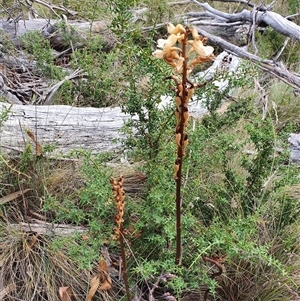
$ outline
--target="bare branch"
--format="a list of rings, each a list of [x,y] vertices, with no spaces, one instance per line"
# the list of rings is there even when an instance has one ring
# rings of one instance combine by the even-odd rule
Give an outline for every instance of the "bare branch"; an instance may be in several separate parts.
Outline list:
[[[52,11],[56,16],[61,17],[54,11],[57,10],[62,11],[71,15],[74,16],[78,14],[77,12],[69,9],[61,5],[59,6],[55,5],[51,3],[45,2],[47,1],[37,0],[33,0],[33,2],[35,2],[41,5],[46,7]]]
[[[278,32],[284,35],[292,38],[300,42],[300,26],[288,20],[279,14],[269,11],[263,12],[257,12],[256,20],[257,24],[264,22]],[[192,2],[196,3],[202,7],[209,13],[210,13],[216,17],[222,18],[228,22],[232,22],[243,21],[253,23],[253,11],[249,11],[245,9],[240,12],[241,13],[231,14],[225,13],[216,9],[211,7],[208,3],[201,3],[195,0]]]
[[[273,59],[276,60],[278,60],[282,53],[286,47],[288,43],[290,40],[290,39],[288,36],[285,40],[283,45],[281,49],[280,50]]]
[[[256,22],[257,14],[257,10],[256,6],[254,6],[252,11],[253,15],[252,17],[253,17],[251,29],[251,35],[252,47],[253,45],[255,56],[258,52],[258,49],[255,42],[255,32]]]
[[[222,2],[231,3],[235,3],[244,4],[246,6],[250,6],[248,7],[254,8],[256,5],[247,0],[222,0]],[[274,4],[274,0],[272,3],[266,6],[262,4],[258,7],[258,10],[261,11],[266,11],[271,9]],[[219,0],[211,0],[214,1],[221,1]]]
[[[219,46],[225,50],[237,56],[251,61],[255,63],[259,68],[272,74],[291,86],[297,89],[300,89],[300,75],[294,72],[288,71],[282,63],[271,60],[265,60],[260,57],[250,53],[244,48],[239,47],[228,42],[220,38],[210,34],[200,28],[197,28],[199,33],[204,36],[208,37],[211,42]]]

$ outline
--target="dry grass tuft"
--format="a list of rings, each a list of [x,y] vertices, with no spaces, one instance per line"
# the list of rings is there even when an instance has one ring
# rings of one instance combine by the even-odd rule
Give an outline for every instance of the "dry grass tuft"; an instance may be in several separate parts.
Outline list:
[[[83,300],[87,291],[89,275],[86,271],[80,271],[63,252],[57,251],[53,251],[48,246],[50,241],[45,237],[34,232],[23,232],[9,228],[5,224],[1,224],[0,260],[1,264],[1,289],[2,296],[1,300],[5,301],[16,300],[50,300],[52,301],[59,300],[58,293],[60,287],[71,287],[73,295],[72,300]]]
[[[236,301],[240,300],[249,301],[255,300],[272,301],[288,301],[293,300],[294,296],[291,294],[292,288],[289,286],[287,278],[284,276],[280,277],[280,274],[275,269],[275,268],[267,264],[256,264],[251,260],[238,260],[235,262],[231,262],[230,266],[226,267],[226,270],[218,282],[219,285],[218,294],[228,301]]]

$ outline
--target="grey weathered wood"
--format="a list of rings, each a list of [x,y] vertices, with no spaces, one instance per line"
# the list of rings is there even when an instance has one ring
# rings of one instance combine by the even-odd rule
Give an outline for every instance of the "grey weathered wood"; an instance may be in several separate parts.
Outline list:
[[[94,153],[97,153],[116,150],[121,147],[121,141],[115,142],[113,140],[123,138],[119,131],[124,123],[124,121],[131,117],[123,113],[119,107],[113,108],[82,108],[60,105],[53,106],[13,105],[8,120],[0,127],[0,150],[5,153],[13,155],[23,151],[26,143],[30,143],[34,148],[35,144],[26,134],[26,130],[30,130],[34,135],[41,146],[51,145],[56,149],[49,155],[64,155],[73,150],[80,149],[89,150]],[[9,108],[10,104],[0,103],[0,114],[5,108]]]
[[[225,13],[216,9],[212,7],[207,3],[202,3],[195,0],[192,0],[193,2],[198,4],[205,9],[208,14],[211,14],[211,16],[222,20],[225,22],[234,22],[243,21],[252,23],[254,19],[257,25],[263,22],[271,27],[276,31],[284,35],[292,38],[300,42],[300,26],[290,21],[279,14],[274,12],[268,11],[261,12],[256,10],[250,11],[243,9],[240,13],[232,14]],[[255,14],[255,16],[252,15]]]
[[[50,154],[44,153],[46,155],[59,156],[68,154],[70,151],[78,149],[88,150],[94,153],[98,153],[110,151],[122,150],[122,138],[124,138],[119,131],[123,125],[125,121],[132,117],[123,113],[119,107],[113,108],[80,108],[68,106],[57,105],[53,106],[13,105],[8,119],[0,128],[0,151],[9,155],[17,155],[24,150],[26,143],[30,143],[34,148],[35,145],[27,135],[25,129],[31,130],[41,145],[52,145],[56,148]],[[289,142],[291,146],[290,160],[294,163],[300,164],[300,134],[291,134],[289,138]],[[201,110],[195,105],[191,107],[191,115],[199,114],[199,117],[206,113],[203,109]],[[0,112],[7,108],[11,105],[4,103],[0,103]],[[114,140],[121,139],[118,141]]]
[[[59,236],[65,236],[74,234],[79,233],[85,233],[87,232],[87,228],[80,226],[75,226],[63,224],[55,224],[42,221],[36,220],[36,223],[32,222],[33,223],[26,223],[22,222],[15,224],[10,224],[7,226],[13,230],[16,230],[28,232],[32,231],[36,232],[40,235]]]
[[[300,134],[298,133],[292,133],[289,137],[289,139],[288,140],[291,146],[291,153],[290,158],[291,162],[300,164]]]
[[[17,46],[22,46],[22,41],[21,37],[30,32],[37,31],[41,32],[44,37],[49,39],[50,43],[53,48],[69,47],[69,41],[65,40],[59,30],[57,30],[57,23],[61,22],[65,22],[66,31],[68,30],[71,32],[70,28],[74,29],[72,32],[71,38],[76,38],[76,45],[71,45],[74,47],[78,47],[85,44],[86,40],[85,39],[91,34],[101,34],[104,45],[104,50],[108,51],[112,49],[116,43],[117,39],[113,33],[109,30],[106,22],[102,21],[96,21],[92,22],[72,20],[67,20],[63,19],[59,20],[35,19],[29,20],[20,20],[16,22],[4,20],[0,20],[0,29],[2,32],[0,35],[0,43],[4,40],[8,39]]]
[[[299,89],[300,87],[300,74],[295,72],[290,71],[285,67],[283,63],[276,61],[264,59],[247,51],[245,47],[239,47],[228,42],[224,40],[217,36],[212,35],[205,31],[201,27],[197,27],[198,32],[202,35],[208,37],[209,41],[227,51],[241,58],[249,60],[255,63],[258,67],[267,72],[277,77],[294,88]]]

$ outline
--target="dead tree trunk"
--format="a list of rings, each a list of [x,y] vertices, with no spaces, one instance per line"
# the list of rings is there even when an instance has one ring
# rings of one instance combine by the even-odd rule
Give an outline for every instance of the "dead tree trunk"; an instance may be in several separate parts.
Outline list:
[[[11,105],[4,103],[0,103],[0,113],[9,108],[8,119],[0,128],[0,151],[12,155],[16,155],[24,151],[26,143],[30,143],[34,150],[35,144],[26,132],[30,131],[44,150],[50,148],[54,150],[49,155],[64,155],[72,150],[81,149],[88,150],[94,153],[113,151],[119,149],[122,144],[120,140],[123,136],[119,132],[125,121],[131,117],[121,112],[120,107],[112,108],[81,108],[61,105],[57,106]]]

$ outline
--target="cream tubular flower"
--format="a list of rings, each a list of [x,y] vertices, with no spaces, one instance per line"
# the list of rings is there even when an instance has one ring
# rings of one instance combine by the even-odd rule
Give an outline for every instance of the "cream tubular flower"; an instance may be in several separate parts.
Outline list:
[[[208,39],[207,37],[203,37],[200,35],[199,34],[197,29],[195,28],[194,27],[191,31],[192,35],[194,39],[194,40],[198,41],[198,40],[202,41],[203,45],[205,45]]]
[[[177,42],[179,36],[175,35],[176,34],[172,34],[167,38],[169,39],[158,39],[157,42],[158,45],[156,46],[159,48],[166,49],[171,47],[175,45]]]
[[[194,67],[199,64],[212,61],[214,59],[214,55],[212,54],[208,56],[200,56],[200,55],[198,56],[192,61],[188,64],[189,72],[191,72]]]
[[[200,40],[194,40],[192,41],[188,41],[192,46],[188,53],[190,53],[194,51],[200,56],[203,58],[204,57],[211,56],[209,55],[213,54],[214,48],[211,46],[204,46],[202,41]]]
[[[176,34],[174,35],[185,33],[186,31],[184,27],[181,24],[177,24],[176,27],[171,23],[168,23],[167,25],[167,29],[169,34]]]
[[[157,50],[153,52],[152,51],[152,55],[157,58],[162,59],[164,58],[164,54],[163,50]]]
[[[201,36],[199,35],[197,29],[195,28],[194,27],[191,31],[192,35],[195,41],[196,40],[202,40]]]

